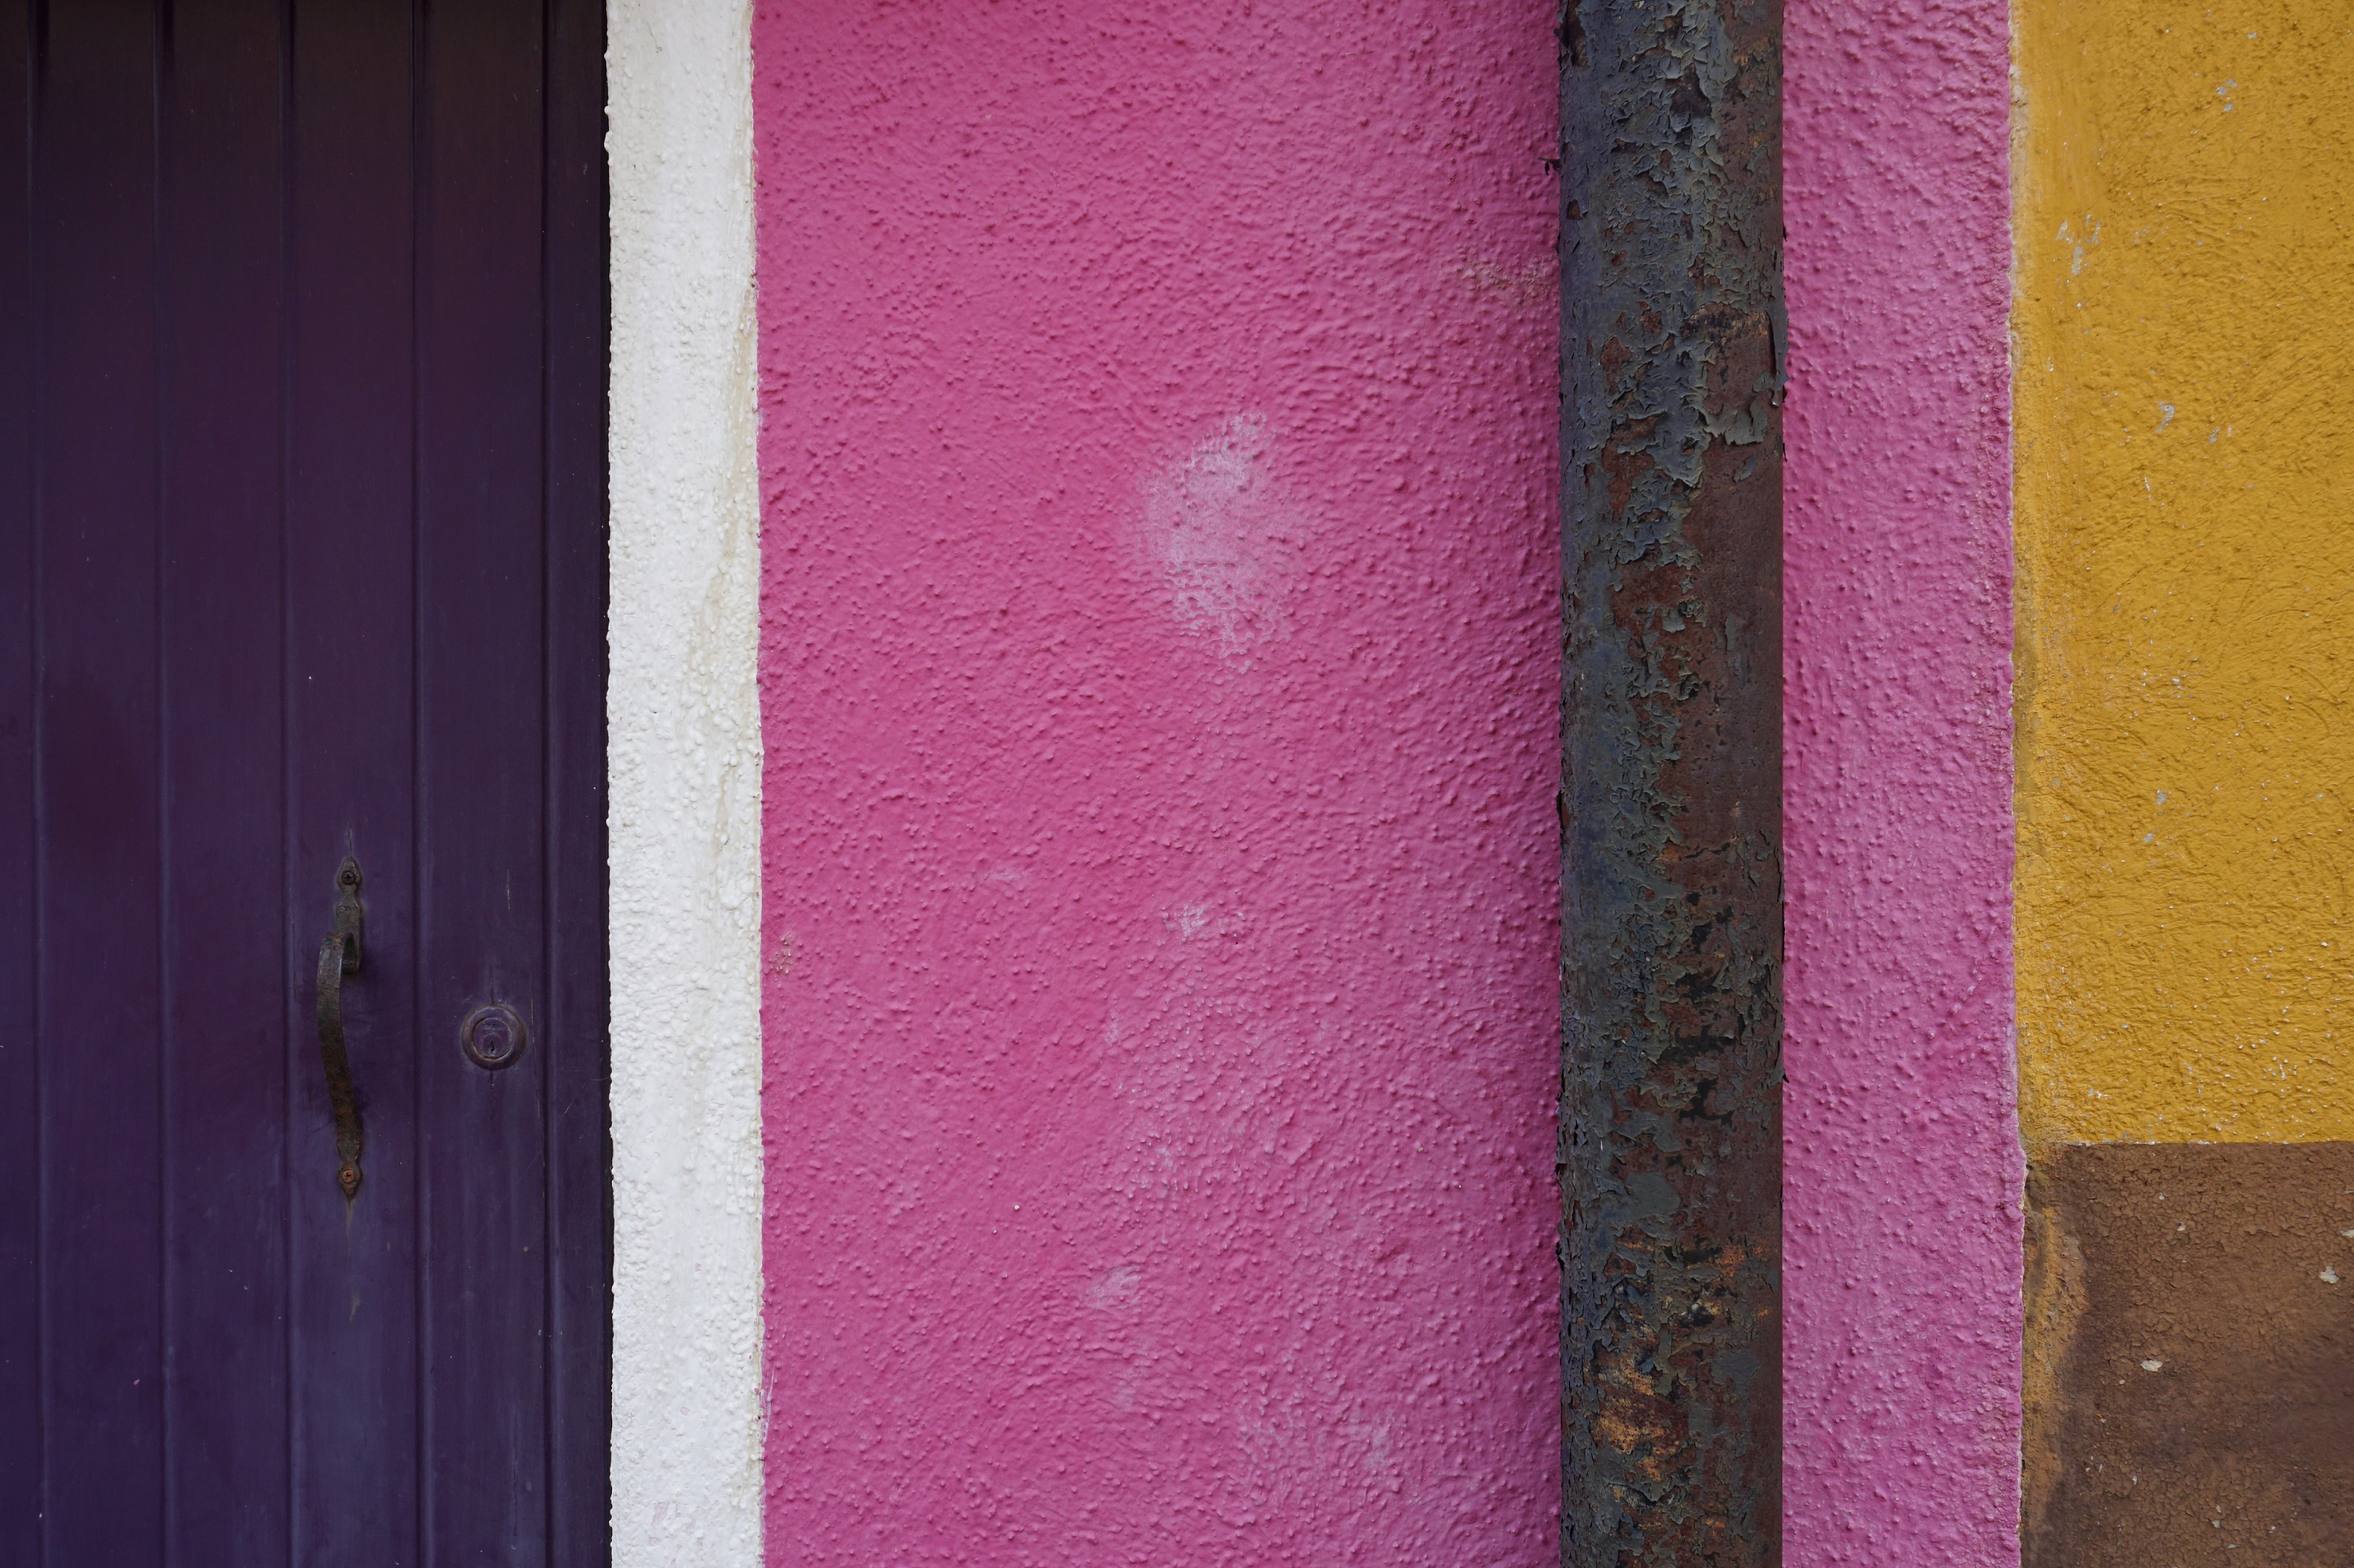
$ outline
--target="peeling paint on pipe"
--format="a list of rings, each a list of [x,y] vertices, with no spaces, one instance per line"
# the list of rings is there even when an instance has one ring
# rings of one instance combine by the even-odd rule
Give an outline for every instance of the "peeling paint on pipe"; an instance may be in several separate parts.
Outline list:
[[[1564,1564],[1774,1563],[1780,1560],[1781,493],[1780,6],[1772,0],[1697,0],[1632,8],[1584,0],[1563,24],[1565,703],[1563,1424]]]

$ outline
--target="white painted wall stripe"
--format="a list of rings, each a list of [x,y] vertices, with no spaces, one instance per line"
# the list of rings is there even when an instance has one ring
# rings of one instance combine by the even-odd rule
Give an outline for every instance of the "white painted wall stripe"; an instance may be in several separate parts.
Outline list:
[[[760,736],[756,673],[758,566],[749,11],[746,0],[609,0],[608,79],[611,191],[610,775],[614,1243],[612,1493],[613,1561],[622,1568],[740,1568],[761,1561],[759,1004]]]

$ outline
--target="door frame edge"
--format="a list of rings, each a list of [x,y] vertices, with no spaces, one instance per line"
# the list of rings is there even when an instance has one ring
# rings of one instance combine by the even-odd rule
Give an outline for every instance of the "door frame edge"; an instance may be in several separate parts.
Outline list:
[[[612,1247],[611,1521],[613,1563],[743,1566],[760,1562],[765,1408],[761,1392],[760,870],[762,748],[757,674],[759,561],[749,0],[606,0],[610,319],[609,387],[610,567],[608,726]]]

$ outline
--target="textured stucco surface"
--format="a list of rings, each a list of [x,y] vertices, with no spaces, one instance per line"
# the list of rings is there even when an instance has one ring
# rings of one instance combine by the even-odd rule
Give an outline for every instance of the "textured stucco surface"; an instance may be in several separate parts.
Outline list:
[[[2000,0],[1901,0],[1877,6],[1791,0],[1787,10],[1786,215],[1792,373],[1787,409],[1786,793],[1788,958],[1786,977],[1786,1551],[1791,1564],[1982,1565],[2016,1560],[2021,1164],[2014,1112],[2009,947],[2009,588],[2007,11]]]
[[[2256,0],[2200,7],[2144,0],[2023,0],[2019,14],[2022,121],[2018,249],[2020,742],[2019,918],[2022,1096],[2032,1139],[2262,1141],[2354,1136],[2354,1030],[2348,1027],[2354,865],[2354,649],[2344,635],[2354,574],[2354,467],[2345,461],[2342,408],[2354,386],[2354,267],[2348,266],[2348,211],[2354,207],[2354,37],[2342,6]]]
[[[769,1553],[779,1563],[1552,1563],[1557,1490],[1553,1121],[1556,1082],[1557,325],[1553,5],[1132,0],[1100,7],[763,5],[756,18],[763,422]]]
[[[615,0],[609,11],[611,271],[610,790],[613,1246],[612,1529],[616,1564],[737,1568],[759,1562],[758,877],[760,737],[755,674],[758,562],[748,8],[738,0]]]

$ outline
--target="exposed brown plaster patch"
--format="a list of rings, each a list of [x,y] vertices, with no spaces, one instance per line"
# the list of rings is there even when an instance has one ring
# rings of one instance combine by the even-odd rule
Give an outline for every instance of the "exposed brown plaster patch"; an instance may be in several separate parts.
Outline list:
[[[2212,1563],[2244,1568],[2340,1561],[2354,1540],[2354,1142],[2303,1144],[2047,1145],[2035,1151],[2030,1172],[2023,1558],[2026,1568],[2141,1568]]]

